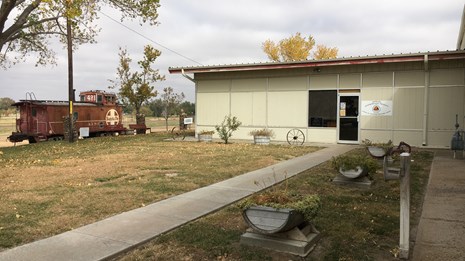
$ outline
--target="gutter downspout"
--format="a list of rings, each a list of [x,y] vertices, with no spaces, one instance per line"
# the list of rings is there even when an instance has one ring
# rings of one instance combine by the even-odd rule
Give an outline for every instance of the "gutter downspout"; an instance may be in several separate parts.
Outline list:
[[[423,126],[423,128],[422,146],[427,146],[428,142],[428,115],[428,111],[429,103],[428,105],[429,95],[430,75],[428,60],[428,54],[424,54],[424,61],[425,81],[424,104]]]
[[[195,80],[184,72],[184,69],[181,69],[182,76],[195,83],[196,83]]]

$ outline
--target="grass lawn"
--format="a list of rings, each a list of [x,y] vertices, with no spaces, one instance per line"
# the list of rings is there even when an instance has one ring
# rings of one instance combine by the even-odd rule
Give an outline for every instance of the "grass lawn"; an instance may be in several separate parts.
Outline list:
[[[285,160],[316,151],[317,147],[296,147],[272,145],[268,146],[258,146],[250,144],[230,144],[166,141],[166,134],[153,134],[144,135],[94,138],[82,140],[72,144],[65,141],[40,143],[14,147],[0,148],[0,247],[0,251],[76,228],[116,214],[146,205],[173,196]]]
[[[239,245],[240,236],[248,229],[242,218],[239,203],[226,208],[161,236],[151,242],[114,260],[342,260],[396,260],[395,256],[398,252],[399,236],[399,181],[393,181],[385,182],[380,172],[373,176],[374,184],[371,188],[362,189],[345,186],[335,185],[331,181],[337,174],[331,167],[330,161],[306,171],[271,189],[289,189],[305,195],[318,193],[322,202],[322,208],[314,221],[315,225],[321,234],[321,238],[316,247],[307,257],[303,258],[253,247]],[[429,174],[433,153],[426,151],[414,151],[411,169],[411,227],[414,232],[421,214],[421,206]],[[357,153],[367,153],[361,148]]]

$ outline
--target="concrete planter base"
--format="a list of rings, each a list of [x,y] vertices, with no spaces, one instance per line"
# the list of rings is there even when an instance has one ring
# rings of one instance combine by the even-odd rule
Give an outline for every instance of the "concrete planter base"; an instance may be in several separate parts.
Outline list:
[[[314,248],[320,237],[319,232],[310,224],[304,224],[284,233],[270,234],[261,234],[249,229],[246,233],[241,236],[240,244],[259,247],[281,252],[289,253],[303,257],[307,256]]]
[[[368,188],[372,186],[373,182],[374,181],[370,180],[367,176],[364,176],[356,178],[347,178],[347,177],[340,174],[338,174],[333,180],[332,182],[336,184],[341,185],[353,186],[363,188]]]

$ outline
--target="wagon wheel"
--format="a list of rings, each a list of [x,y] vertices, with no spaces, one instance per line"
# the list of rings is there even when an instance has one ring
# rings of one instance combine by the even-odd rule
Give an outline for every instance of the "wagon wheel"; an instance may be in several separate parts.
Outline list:
[[[291,129],[287,134],[287,140],[290,145],[303,145],[303,144],[305,141],[305,137],[304,133],[301,130],[297,129]]]
[[[177,127],[173,127],[171,131],[171,133],[173,140],[175,140],[179,139],[184,140],[186,135],[184,130],[181,130]]]

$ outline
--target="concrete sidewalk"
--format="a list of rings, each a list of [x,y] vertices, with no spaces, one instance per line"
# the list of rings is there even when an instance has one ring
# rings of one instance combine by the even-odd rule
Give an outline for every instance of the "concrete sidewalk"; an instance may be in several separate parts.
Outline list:
[[[145,207],[122,213],[101,221],[51,237],[5,251],[0,253],[0,260],[42,260],[46,261],[55,260],[100,260],[114,256],[122,252],[135,247],[173,229],[224,207],[256,192],[264,188],[255,185],[253,181],[259,181],[269,186],[281,181],[286,177],[288,178],[331,159],[331,157],[344,153],[354,148],[354,146],[344,145],[329,145],[329,147],[307,155],[279,163],[273,166],[254,171],[205,187],[149,205]]]
[[[465,261],[465,160],[459,160],[453,159],[453,153],[449,150],[440,150],[435,153],[428,185],[417,233],[412,260],[424,261],[431,260],[447,260],[449,261],[456,260]]]

